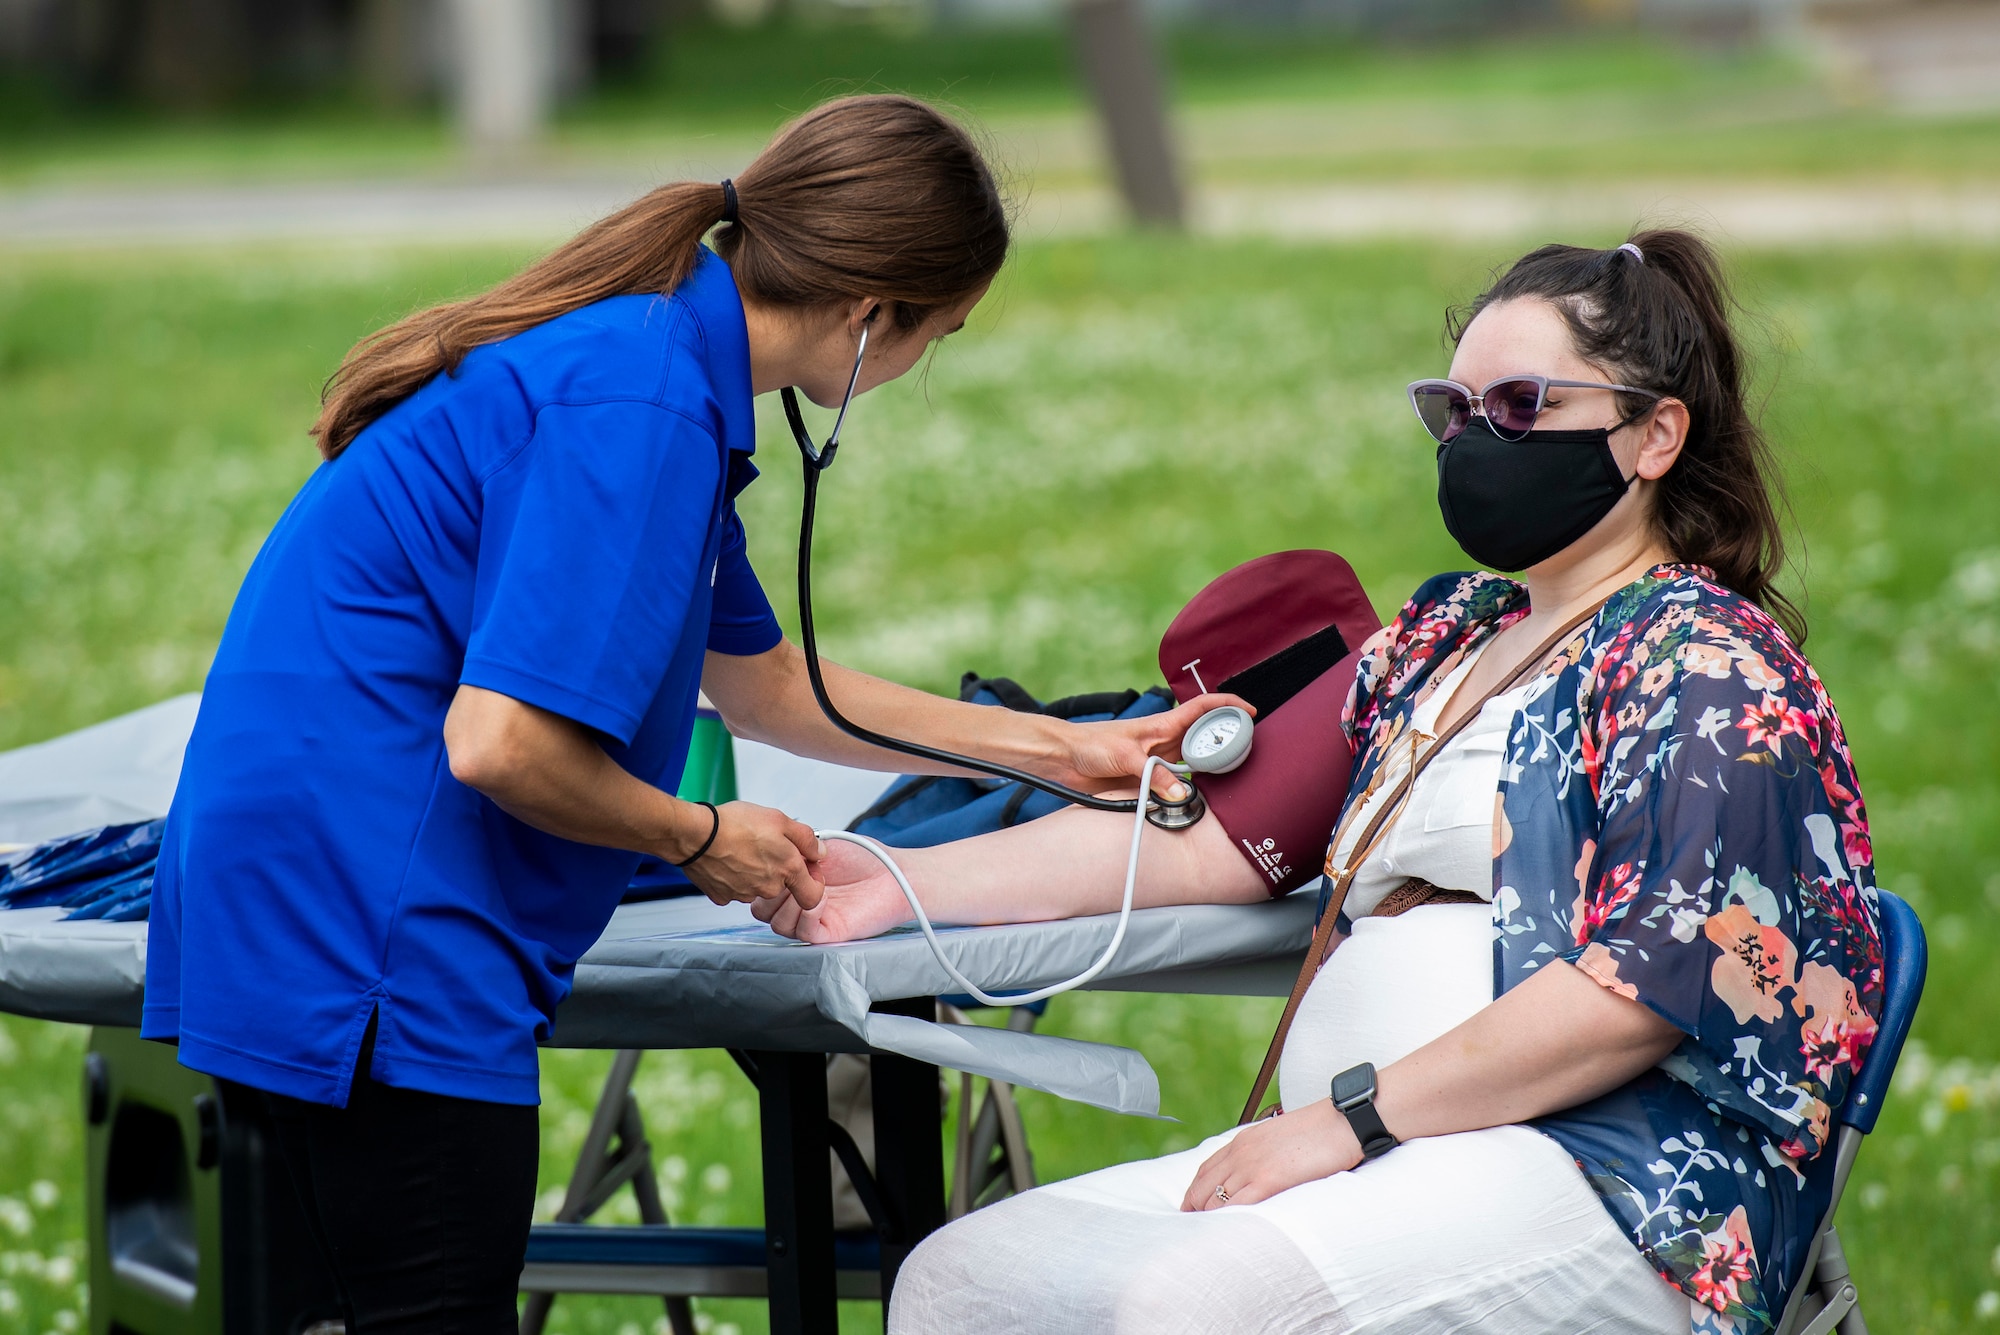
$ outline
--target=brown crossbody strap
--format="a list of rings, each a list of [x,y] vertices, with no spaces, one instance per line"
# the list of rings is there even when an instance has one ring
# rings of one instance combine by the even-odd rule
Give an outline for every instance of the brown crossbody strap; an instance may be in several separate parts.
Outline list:
[[[1297,979],[1294,984],[1238,1124],[1248,1123],[1254,1118],[1276,1070],[1287,1034],[1304,996],[1324,960],[1356,868],[1363,866],[1429,761],[1480,714],[1488,702],[1516,687],[1541,668],[1551,654],[1599,611],[1606,600],[1602,598],[1558,628],[1510,674],[1467,709],[1414,760],[1395,791],[1378,807],[1342,868],[1333,874],[1331,891]],[[1336,830],[1330,846],[1338,848],[1340,831]]]

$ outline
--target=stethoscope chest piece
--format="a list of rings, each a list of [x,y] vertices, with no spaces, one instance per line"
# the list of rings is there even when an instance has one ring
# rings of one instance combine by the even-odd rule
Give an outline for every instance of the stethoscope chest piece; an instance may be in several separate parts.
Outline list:
[[[1199,822],[1206,814],[1206,802],[1191,783],[1183,781],[1187,796],[1182,801],[1172,802],[1155,794],[1149,800],[1146,813],[1146,820],[1157,828],[1169,831],[1184,830]]]
[[[1182,744],[1183,763],[1198,773],[1219,774],[1228,773],[1239,767],[1248,756],[1252,741],[1253,725],[1251,715],[1241,707],[1224,705],[1201,716],[1186,734]]]

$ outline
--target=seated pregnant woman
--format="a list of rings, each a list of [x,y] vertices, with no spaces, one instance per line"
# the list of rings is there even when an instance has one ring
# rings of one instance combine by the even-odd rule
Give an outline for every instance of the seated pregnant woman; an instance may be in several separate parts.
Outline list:
[[[1451,379],[1413,384],[1410,396],[1439,444],[1440,500],[1452,535],[1481,563],[1526,575],[1454,574],[1430,579],[1367,648],[1343,720],[1356,749],[1354,786],[1328,856],[1328,882],[1345,892],[1341,930],[1289,1028],[1278,1073],[1282,1112],[1179,1153],[1046,1186],[972,1214],[927,1239],[902,1271],[889,1320],[893,1332],[1767,1332],[1782,1309],[1830,1195],[1829,1124],[1873,1037],[1882,992],[1881,951],[1867,824],[1842,729],[1773,580],[1783,560],[1765,446],[1748,410],[1717,259],[1689,234],[1653,231],[1611,251],[1548,246],[1521,259],[1456,322]],[[1119,897],[1127,819],[1071,809],[1025,827],[899,856],[934,919],[968,924],[1109,912]],[[830,855],[825,902],[760,909],[779,930],[817,942],[878,933],[908,916],[902,896],[869,855],[843,845]],[[1140,902],[1255,901],[1263,879],[1210,820],[1177,837],[1145,841]],[[1348,1100],[1366,1062],[1377,1070],[1372,1110]]]

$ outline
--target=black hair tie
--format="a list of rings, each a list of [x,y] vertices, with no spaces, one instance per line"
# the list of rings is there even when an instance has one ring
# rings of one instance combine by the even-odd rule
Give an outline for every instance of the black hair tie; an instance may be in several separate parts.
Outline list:
[[[698,861],[711,849],[719,833],[719,811],[714,803],[699,799],[697,804],[705,807],[711,812],[712,824],[708,837],[694,853],[686,859],[672,864],[679,868],[686,868]]]
[[[725,179],[720,183],[723,194],[723,209],[720,221],[721,225],[735,225],[739,223],[739,204],[737,192],[732,179]]]

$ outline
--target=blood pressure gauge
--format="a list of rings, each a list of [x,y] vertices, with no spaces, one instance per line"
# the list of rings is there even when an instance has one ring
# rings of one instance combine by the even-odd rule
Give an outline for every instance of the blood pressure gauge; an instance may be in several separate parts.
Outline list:
[[[1182,745],[1183,761],[1197,773],[1219,774],[1231,772],[1243,763],[1250,751],[1253,727],[1252,719],[1248,712],[1238,706],[1222,706],[1205,713],[1185,735]]]

